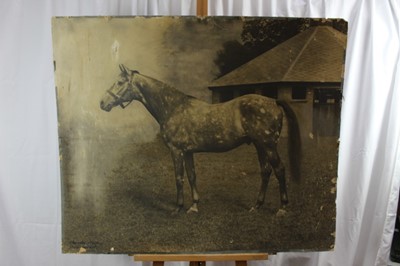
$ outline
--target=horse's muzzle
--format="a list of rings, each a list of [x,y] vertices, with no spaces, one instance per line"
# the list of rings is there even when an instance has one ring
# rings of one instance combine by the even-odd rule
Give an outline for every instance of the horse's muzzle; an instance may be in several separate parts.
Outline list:
[[[110,104],[105,104],[104,101],[101,101],[100,104],[100,108],[103,110],[108,112],[111,111],[112,107]]]

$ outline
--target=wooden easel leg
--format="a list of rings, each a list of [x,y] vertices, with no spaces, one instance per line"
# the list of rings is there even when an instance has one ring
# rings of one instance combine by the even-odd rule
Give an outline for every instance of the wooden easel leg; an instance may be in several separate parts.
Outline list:
[[[207,16],[208,10],[208,0],[197,0],[197,16]]]
[[[238,266],[247,266],[247,261],[235,261],[235,265]]]
[[[189,266],[205,266],[206,262],[204,261],[190,261]]]

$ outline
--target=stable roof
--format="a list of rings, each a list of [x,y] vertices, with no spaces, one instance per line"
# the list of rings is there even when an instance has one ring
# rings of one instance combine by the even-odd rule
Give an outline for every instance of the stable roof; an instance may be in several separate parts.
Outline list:
[[[280,44],[218,79],[213,82],[210,87],[218,87],[279,82],[341,82],[343,77],[343,70],[345,49],[347,36],[329,26],[317,26],[309,29],[295,36]]]

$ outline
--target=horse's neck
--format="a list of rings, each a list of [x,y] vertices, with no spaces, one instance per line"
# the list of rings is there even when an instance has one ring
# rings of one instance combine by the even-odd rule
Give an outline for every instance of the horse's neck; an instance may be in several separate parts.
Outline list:
[[[141,75],[136,74],[135,77],[134,82],[136,86],[141,92],[143,96],[142,102],[155,119],[161,124],[166,120],[176,107],[187,102],[190,97],[172,87],[162,82],[152,78]]]

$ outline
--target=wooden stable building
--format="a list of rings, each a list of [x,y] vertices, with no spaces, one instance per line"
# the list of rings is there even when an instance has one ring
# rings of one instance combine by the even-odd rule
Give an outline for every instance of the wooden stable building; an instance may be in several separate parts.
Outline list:
[[[313,138],[317,136],[338,136],[341,95],[343,76],[346,35],[328,26],[317,26],[309,29],[293,37],[234,70],[211,83],[208,88],[212,91],[212,103],[224,102],[239,96],[246,94],[254,93],[277,99],[282,99],[288,101],[296,112],[300,123],[302,136]]]

